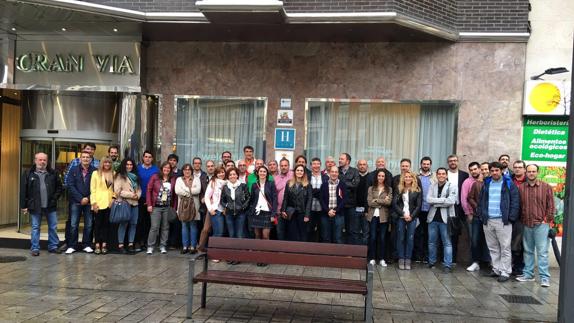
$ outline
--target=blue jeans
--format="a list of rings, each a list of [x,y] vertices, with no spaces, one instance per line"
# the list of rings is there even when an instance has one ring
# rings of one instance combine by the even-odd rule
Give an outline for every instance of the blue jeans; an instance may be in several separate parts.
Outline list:
[[[184,248],[188,248],[191,247],[195,248],[197,247],[199,231],[198,233],[198,227],[197,222],[199,221],[193,220],[195,221],[183,222],[182,223],[182,244]]]
[[[225,220],[228,229],[229,237],[234,238],[245,238],[245,232],[244,230],[246,218],[246,212],[241,212],[237,214],[225,214]]]
[[[209,215],[207,215],[211,217],[211,221],[213,236],[216,237],[222,237],[224,232],[224,228],[225,222],[224,216],[221,212],[217,210],[214,216]]]
[[[31,250],[36,251],[40,250],[40,236],[41,218],[44,213],[47,219],[48,225],[48,250],[55,250],[58,248],[59,240],[57,233],[57,224],[58,220],[56,211],[48,212],[43,208],[40,213],[36,214],[30,214],[31,220]]]
[[[439,234],[443,245],[443,255],[444,266],[450,268],[452,267],[452,246],[446,223],[434,221],[428,224],[429,238],[429,264],[434,265],[437,260],[437,241]]]
[[[329,217],[327,213],[324,213],[321,217],[321,234],[322,242],[331,243],[344,244],[342,232],[345,225],[345,218],[343,214],[336,214],[333,218]]]
[[[548,255],[549,241],[548,236],[549,228],[549,224],[538,224],[531,228],[526,226],[523,229],[523,237],[524,261],[525,265],[523,271],[524,276],[529,277],[534,277],[534,253],[536,249],[539,275],[541,279],[550,277],[549,268]]]
[[[380,223],[380,219],[374,216],[369,224],[370,228],[369,229],[368,254],[368,260],[384,260],[385,242],[385,238],[388,227],[388,223]],[[377,253],[377,241],[379,241],[380,245]]]
[[[118,229],[118,244],[124,244],[125,238],[125,233],[129,223],[128,243],[134,243],[137,225],[139,214],[139,209],[137,205],[135,206],[130,206],[130,212],[131,214],[129,222],[120,222]]]
[[[78,230],[81,216],[85,217],[84,218],[84,224],[82,242],[84,248],[90,246],[92,242],[92,233],[93,217],[91,211],[91,205],[71,204],[70,241],[68,242],[68,246],[77,250],[80,246],[78,244]]]
[[[347,243],[358,245],[366,245],[367,243],[369,231],[369,224],[366,218],[365,213],[361,212],[357,212],[356,209],[352,215],[351,213],[350,220],[350,238],[351,240]]]
[[[482,221],[478,217],[474,217],[470,222],[467,221],[469,236],[470,234],[471,252],[471,257],[473,262],[478,262],[482,261],[486,262],[490,262],[490,257],[489,252],[487,247],[483,229]]]
[[[397,245],[398,257],[400,259],[411,259],[414,245],[414,235],[416,227],[416,219],[414,219],[409,222],[405,221],[403,218],[399,218],[398,221],[397,231],[398,229],[397,235],[398,247]]]

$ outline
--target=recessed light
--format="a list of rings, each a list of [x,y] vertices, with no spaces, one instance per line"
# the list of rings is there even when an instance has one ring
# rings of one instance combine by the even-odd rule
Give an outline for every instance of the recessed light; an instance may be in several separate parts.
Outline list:
[[[66,31],[68,30],[64,27],[60,29],[62,30],[61,31],[65,32]]]
[[[117,28],[113,28],[114,33],[115,32],[118,32],[118,29]]]
[[[16,31],[16,28],[14,27],[11,28],[12,31]]]

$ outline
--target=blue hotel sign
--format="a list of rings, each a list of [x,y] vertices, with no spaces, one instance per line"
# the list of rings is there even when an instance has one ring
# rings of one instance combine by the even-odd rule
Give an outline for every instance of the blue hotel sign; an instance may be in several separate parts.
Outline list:
[[[295,138],[296,130],[291,128],[275,128],[275,149],[280,149],[295,150]]]

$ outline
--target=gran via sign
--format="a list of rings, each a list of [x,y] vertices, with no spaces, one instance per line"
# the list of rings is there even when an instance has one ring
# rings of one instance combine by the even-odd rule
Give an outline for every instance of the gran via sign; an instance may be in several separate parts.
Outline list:
[[[57,54],[52,56],[42,53],[26,53],[16,57],[16,66],[17,70],[25,72],[63,72],[67,73],[80,72],[85,72],[85,63],[86,59],[84,55],[68,54]],[[135,74],[134,64],[131,56],[123,55],[92,55],[92,58],[95,62],[96,67],[99,73],[122,74]]]
[[[140,42],[75,42],[37,41],[17,41],[16,45],[15,66],[15,81],[16,87],[33,88],[62,89],[106,91],[140,91]]]

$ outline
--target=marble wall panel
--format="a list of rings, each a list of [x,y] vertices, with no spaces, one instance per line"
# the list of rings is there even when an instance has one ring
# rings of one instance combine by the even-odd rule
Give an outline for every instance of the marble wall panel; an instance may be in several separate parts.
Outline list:
[[[273,131],[280,98],[289,97],[293,98],[294,124],[298,134],[295,155],[304,150],[305,98],[347,98],[405,100],[451,100],[459,105],[457,151],[463,163],[472,160],[487,160],[505,152],[518,157],[520,144],[521,111],[526,45],[518,43],[232,43],[210,42],[150,42],[145,45],[146,93],[162,94],[164,108],[173,112],[173,95],[248,96],[263,96],[268,98],[267,123],[267,159],[273,155]],[[174,132],[173,127],[162,127],[162,155],[164,159],[171,150]],[[173,124],[173,114],[167,113],[164,117],[164,124]]]

